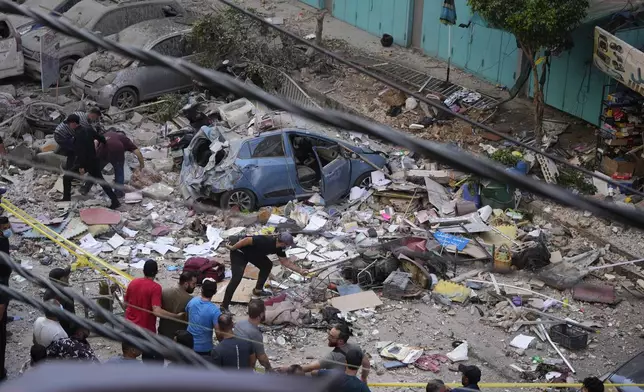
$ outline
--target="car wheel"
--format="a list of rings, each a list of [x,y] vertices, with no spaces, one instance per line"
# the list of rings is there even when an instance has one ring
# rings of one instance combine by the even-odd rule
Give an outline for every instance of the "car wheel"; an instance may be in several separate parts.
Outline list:
[[[73,67],[77,60],[75,59],[69,58],[61,61],[59,65],[59,85],[65,85],[70,83],[72,71]]]
[[[371,172],[368,172],[363,174],[358,177],[354,184],[354,186],[362,188],[369,188],[371,185]]]
[[[116,107],[121,110],[126,110],[138,106],[139,102],[139,98],[137,92],[133,89],[129,87],[125,87],[120,89],[119,89],[112,99],[112,106]]]
[[[240,211],[253,211],[256,206],[256,200],[254,195],[252,192],[242,189],[235,190],[226,192],[221,196],[220,205],[222,209],[230,209],[236,206],[238,207]]]

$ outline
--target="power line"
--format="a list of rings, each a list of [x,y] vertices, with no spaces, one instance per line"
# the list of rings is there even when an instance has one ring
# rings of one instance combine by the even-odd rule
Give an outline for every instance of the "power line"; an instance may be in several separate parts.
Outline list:
[[[169,68],[180,74],[199,81],[214,90],[218,89],[259,101],[268,106],[308,118],[321,123],[345,129],[349,129],[386,140],[394,144],[433,158],[452,167],[506,184],[510,184],[534,194],[552,199],[564,205],[588,211],[600,216],[604,216],[635,227],[644,228],[644,214],[638,211],[576,195],[567,190],[534,180],[524,175],[517,174],[489,160],[471,156],[455,148],[425,140],[420,140],[380,124],[375,124],[360,118],[333,110],[322,110],[304,107],[274,96],[254,86],[247,85],[227,75],[202,68],[183,60],[160,55],[153,51],[146,51],[130,46],[126,46],[104,39],[84,30],[79,29],[62,18],[54,18],[44,13],[20,6],[6,0],[0,0],[0,9],[10,13],[16,13],[28,16],[58,31],[91,43],[97,46],[144,62]]]
[[[591,171],[579,166],[573,165],[564,159],[548,153],[519,140],[511,137],[484,124],[476,121],[460,113],[453,112],[448,108],[424,97],[417,92],[410,90],[403,86],[376,74],[340,56],[335,53],[317,45],[283,28],[269,22],[263,18],[227,0],[218,0],[221,2],[251,18],[278,31],[283,34],[307,46],[312,48],[325,55],[330,57],[344,65],[372,78],[388,86],[401,91],[443,112],[460,119],[473,126],[480,128],[514,144],[541,155],[570,168],[580,171],[588,176],[596,178],[606,182],[614,186],[644,197],[644,192],[639,191],[623,185],[611,179],[607,179]]]

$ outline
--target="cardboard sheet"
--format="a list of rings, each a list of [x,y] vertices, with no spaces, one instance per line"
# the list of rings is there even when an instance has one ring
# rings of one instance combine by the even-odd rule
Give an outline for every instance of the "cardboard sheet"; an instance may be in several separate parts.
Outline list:
[[[254,288],[256,284],[256,280],[242,279],[234,294],[232,299],[232,303],[240,303],[245,304],[249,303],[252,298],[252,293]],[[219,303],[223,302],[225,291],[230,280],[226,280],[217,284],[217,292],[213,298],[211,302]]]
[[[383,304],[374,291],[370,290],[354,294],[352,294],[334,298],[331,301],[332,306],[343,312],[347,312],[367,308],[374,308]]]

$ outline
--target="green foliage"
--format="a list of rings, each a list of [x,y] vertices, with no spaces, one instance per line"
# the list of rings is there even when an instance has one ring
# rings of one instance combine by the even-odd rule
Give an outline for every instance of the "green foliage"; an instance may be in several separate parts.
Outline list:
[[[509,149],[498,149],[492,154],[490,158],[495,161],[507,166],[511,167],[515,167],[517,163],[521,160],[521,158],[512,154],[513,150]]]
[[[577,170],[569,169],[559,169],[559,175],[557,179],[557,184],[561,186],[573,189],[579,191],[579,193],[592,195],[597,192],[597,188],[593,184],[588,182],[585,175],[581,172]]]
[[[200,65],[209,68],[214,68],[227,58],[232,63],[249,63],[245,71],[247,77],[257,85],[268,91],[279,88],[282,77],[275,69],[288,73],[305,65],[306,61],[304,51],[297,47],[292,39],[281,35],[276,31],[232,9],[220,13],[206,15],[197,21],[189,38],[192,44],[202,55],[196,60]]]
[[[159,122],[164,123],[173,119],[181,109],[187,102],[187,98],[180,94],[166,94],[159,99],[165,102],[157,104],[155,116]]]
[[[473,11],[478,13],[493,26],[512,33],[519,41],[528,54],[535,55],[539,50],[555,47],[562,43],[568,33],[575,29],[585,17],[589,4],[589,0],[468,0],[468,4]]]

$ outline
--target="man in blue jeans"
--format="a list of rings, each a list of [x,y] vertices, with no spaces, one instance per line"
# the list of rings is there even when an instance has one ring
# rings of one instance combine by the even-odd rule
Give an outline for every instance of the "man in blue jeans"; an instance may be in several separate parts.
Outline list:
[[[210,278],[205,278],[202,283],[202,289],[201,296],[191,299],[186,306],[185,310],[188,315],[188,320],[189,324],[187,331],[194,337],[194,351],[203,356],[210,358],[213,347],[213,331],[218,322],[218,318],[221,314],[219,307],[212,302],[212,298],[216,293],[217,289],[217,285],[216,281]]]
[[[98,146],[96,152],[100,165],[101,170],[109,163],[114,167],[115,183],[120,185],[124,185],[124,177],[125,151],[133,152],[136,156],[139,162],[140,169],[143,169],[145,164],[142,154],[136,145],[124,134],[115,130],[114,128],[110,128],[105,134],[106,143]],[[87,194],[94,183],[87,181],[81,190],[81,194]],[[116,189],[115,192],[118,198],[124,197],[124,192],[120,189]]]

